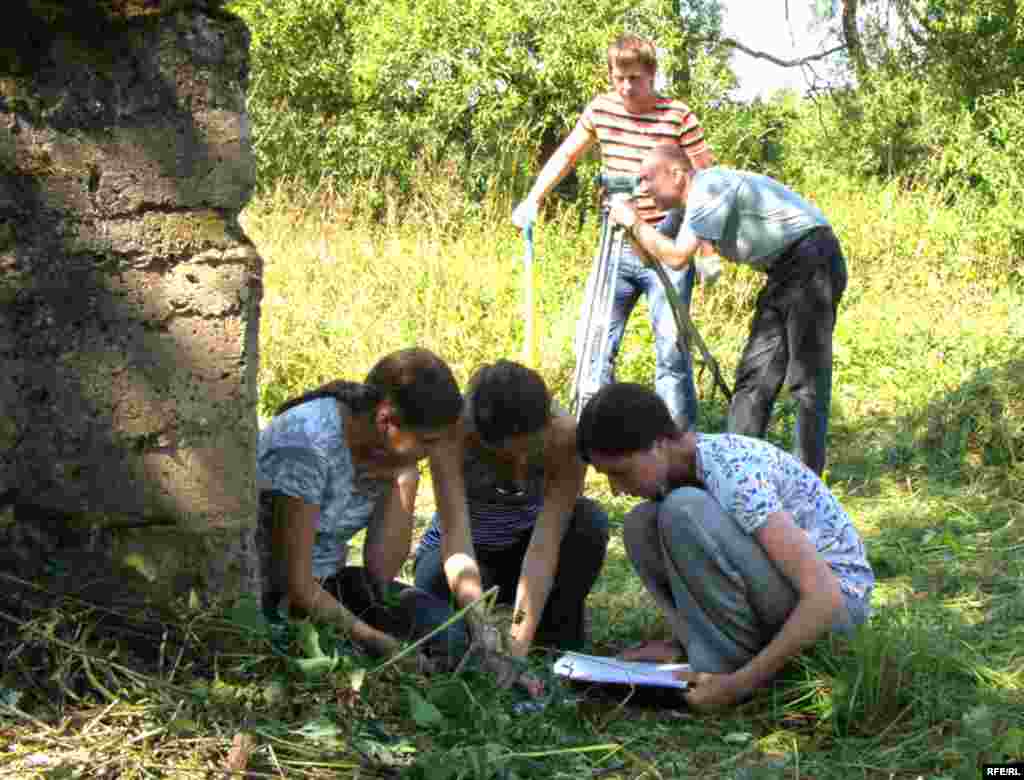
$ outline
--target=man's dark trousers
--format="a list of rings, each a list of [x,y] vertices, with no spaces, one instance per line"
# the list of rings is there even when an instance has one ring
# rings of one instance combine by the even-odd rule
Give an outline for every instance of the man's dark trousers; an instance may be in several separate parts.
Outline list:
[[[729,432],[761,438],[765,433],[776,398],[784,381],[798,404],[793,454],[820,476],[825,466],[827,430],[831,397],[832,359],[832,338],[838,305],[847,285],[846,262],[836,237],[830,227],[818,227],[808,232],[786,250],[768,270],[767,282],[758,297],[748,340],[737,368],[735,393],[730,406],[728,428]]]

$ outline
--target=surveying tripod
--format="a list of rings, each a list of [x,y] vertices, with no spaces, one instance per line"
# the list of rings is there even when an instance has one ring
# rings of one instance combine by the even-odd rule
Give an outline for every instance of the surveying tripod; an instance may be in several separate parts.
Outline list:
[[[609,359],[609,333],[619,266],[626,239],[624,229],[612,223],[609,214],[611,203],[633,198],[638,185],[638,178],[630,175],[611,176],[602,172],[596,181],[605,193],[601,207],[601,228],[599,250],[588,282],[575,351],[576,360],[572,390],[572,410],[578,420],[586,404],[600,389],[603,370]],[[651,265],[664,288],[677,328],[677,343],[681,352],[691,356],[691,343],[696,345],[700,353],[700,373],[710,367],[714,383],[712,393],[720,387],[729,401],[732,397],[732,392],[722,377],[719,365],[708,349],[690,317],[688,303],[684,304],[661,263],[654,260]]]

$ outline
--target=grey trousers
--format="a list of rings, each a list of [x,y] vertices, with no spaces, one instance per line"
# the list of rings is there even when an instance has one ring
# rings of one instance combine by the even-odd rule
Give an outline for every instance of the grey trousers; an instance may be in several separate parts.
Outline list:
[[[623,540],[632,564],[667,619],[674,636],[686,650],[688,662],[695,671],[731,673],[743,666],[768,644],[797,605],[798,594],[786,576],[779,571],[753,536],[746,534],[708,492],[690,487],[673,490],[662,502],[645,502],[626,515]],[[845,614],[833,628],[849,630],[849,617]]]

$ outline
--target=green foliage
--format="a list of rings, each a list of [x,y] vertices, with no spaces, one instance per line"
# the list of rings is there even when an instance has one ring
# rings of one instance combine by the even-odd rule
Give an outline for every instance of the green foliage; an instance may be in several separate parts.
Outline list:
[[[478,197],[490,182],[499,181],[506,190],[522,190],[536,169],[537,152],[550,149],[567,133],[590,97],[607,87],[605,48],[616,35],[633,30],[658,41],[661,69],[684,91],[689,83],[688,35],[717,30],[717,7],[712,3],[692,2],[684,26],[679,23],[678,4],[670,0],[592,0],[567,5],[538,0],[496,5],[478,0],[441,0],[428,4],[399,0],[318,1],[288,0],[270,4],[254,0],[238,0],[231,6],[252,28],[253,78],[250,101],[261,181],[268,183],[287,175],[315,184],[323,177],[336,177],[344,190],[355,179],[395,178],[402,193],[412,191],[417,158],[456,166],[451,173],[471,197]]]
[[[851,176],[926,182],[937,187],[952,186],[948,194],[971,209],[1021,202],[1020,171],[1021,84],[1024,77],[1024,15],[1012,4],[1002,0],[932,1],[925,3],[893,3],[888,0],[862,1],[858,18],[859,47],[865,57],[864,66],[847,79],[854,85],[818,93],[788,116],[775,140],[784,155],[781,171],[785,180],[797,182],[821,170],[838,170]],[[1010,220],[1003,220],[1004,232],[1019,234]],[[834,19],[839,13],[839,4],[827,10]]]
[[[908,67],[926,76],[923,80],[929,89],[945,94],[947,100],[972,110],[978,98],[997,92],[1024,76],[1024,15],[1015,4],[1001,0],[931,0],[925,5],[901,4],[901,17],[907,32],[902,45],[891,51],[889,61],[905,73]]]
[[[431,727],[443,725],[445,719],[440,710],[432,703],[411,687],[406,687],[405,691],[408,703],[410,716],[419,727]]]
[[[927,85],[903,78],[877,77],[868,88],[800,102],[784,97],[750,109],[759,118],[747,121],[753,128],[763,127],[769,147],[776,153],[760,162],[760,166],[806,195],[840,178],[852,186],[875,190],[878,185],[914,190],[930,201],[929,233],[916,239],[930,243],[940,236],[956,254],[957,271],[996,278],[1005,283],[1018,284],[1023,280],[1020,265],[1009,260],[1024,251],[1024,231],[1019,218],[1019,204],[1024,201],[1024,82],[1007,86],[1006,90],[979,98],[975,110],[953,104],[929,90]],[[957,215],[955,229],[934,222],[948,222],[953,213]]]
[[[829,170],[859,177],[876,177],[880,179],[920,174],[920,164],[926,160],[929,151],[922,137],[923,128],[933,126],[942,110],[936,101],[927,101],[925,89],[917,82],[900,78],[886,79],[878,77],[869,89],[840,91],[831,96],[793,106],[780,141],[784,157],[781,171],[784,181],[796,182],[811,172]]]
[[[1019,148],[1024,116],[1018,78],[1024,77],[1024,15],[1000,0],[936,1],[927,4],[863,2],[858,26],[869,69],[860,75],[861,84],[801,102],[788,95],[746,107],[725,98],[736,81],[727,64],[728,51],[712,43],[720,31],[720,7],[712,0],[691,0],[683,5],[669,0],[588,0],[581,5],[534,0],[496,6],[477,0],[432,3],[324,0],[236,0],[229,6],[247,21],[253,33],[250,106],[261,181],[266,187],[285,177],[315,184],[328,177],[338,191],[361,193],[351,207],[384,218],[404,211],[418,194],[423,170],[445,170],[451,198],[467,210],[497,189],[512,198],[522,193],[542,162],[572,126],[588,99],[606,87],[604,52],[609,39],[628,29],[656,39],[669,93],[685,98],[701,119],[715,154],[723,164],[766,172],[797,185],[830,169],[849,175],[920,181],[945,188],[949,200],[970,211],[994,209],[999,216],[997,238],[1009,251],[1020,252],[1024,244],[1015,205],[1021,197]],[[586,208],[596,164],[591,158],[580,166],[580,217]],[[837,4],[819,5],[819,16],[839,13]]]
[[[340,660],[336,649],[329,655],[323,652],[318,629],[311,621],[301,621],[296,627],[297,631],[297,639],[303,653],[303,657],[289,659],[292,666],[307,680],[315,680],[325,677],[336,669]]]
[[[1017,359],[1002,365],[986,366],[959,388],[930,404],[922,414],[927,423],[922,444],[935,467],[960,473],[965,469],[987,466],[1013,467],[1024,461],[1024,402],[1020,391],[1024,378],[1024,361]]]
[[[863,0],[856,7],[855,29],[848,31],[843,16],[850,5],[818,0],[815,4],[816,17],[823,20],[832,20],[846,38],[845,65],[861,83],[861,88],[870,89],[872,80],[909,79],[938,97],[950,109],[960,106],[973,109],[978,98],[1001,90],[1024,75],[1024,16],[1015,3],[1003,0],[928,0],[921,2],[882,0]]]
[[[964,683],[971,678],[969,662],[950,635],[949,617],[931,613],[912,613],[884,610],[853,636],[848,649],[825,642],[816,651],[800,660],[810,666],[812,680],[827,680],[827,686],[819,689],[822,716],[830,720],[836,732],[844,736],[859,734],[869,736],[877,733],[895,720],[908,707],[933,719],[958,715],[962,710],[962,703],[950,697],[949,692],[962,689]]]
[[[269,625],[260,607],[258,600],[254,597],[249,596],[240,599],[226,611],[225,617],[235,626],[246,631],[256,637],[266,637],[269,629]]]
[[[254,128],[254,144],[261,182],[272,181],[283,176],[303,175],[315,182],[357,137],[358,129],[345,120],[355,116],[348,75],[352,53],[345,3],[334,0],[295,0],[267,3],[262,0],[237,0],[228,6],[245,20],[251,32],[252,79],[250,85],[248,108]],[[337,171],[351,176],[351,168]]]

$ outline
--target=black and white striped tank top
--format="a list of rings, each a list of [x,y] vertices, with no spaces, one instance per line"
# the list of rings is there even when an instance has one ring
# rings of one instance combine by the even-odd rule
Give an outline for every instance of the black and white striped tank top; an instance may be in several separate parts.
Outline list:
[[[517,481],[506,467],[483,447],[468,447],[464,459],[464,475],[474,548],[493,550],[502,549],[519,543],[525,535],[531,533],[543,503],[544,479],[544,445],[546,428],[533,434],[527,464],[525,478]],[[420,544],[425,548],[432,549],[440,544],[440,532],[436,515]],[[552,401],[552,416],[569,414],[561,405]]]

